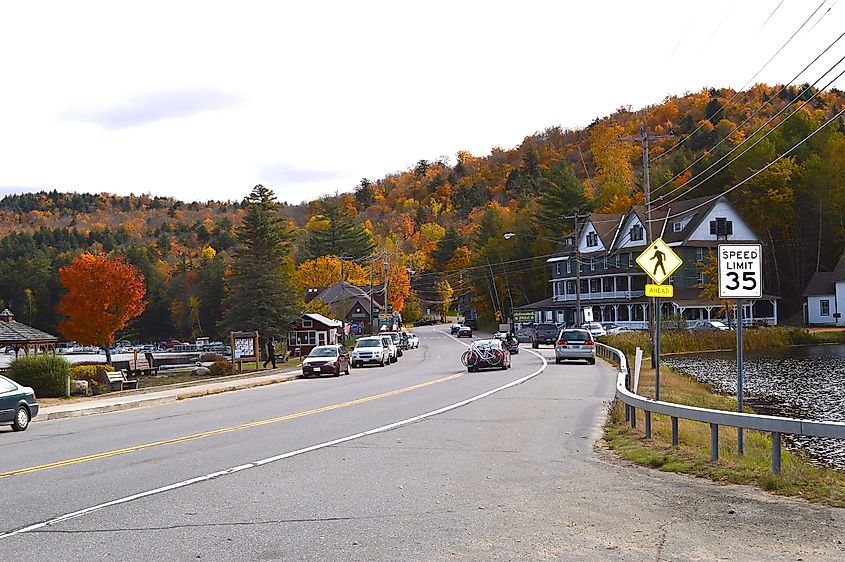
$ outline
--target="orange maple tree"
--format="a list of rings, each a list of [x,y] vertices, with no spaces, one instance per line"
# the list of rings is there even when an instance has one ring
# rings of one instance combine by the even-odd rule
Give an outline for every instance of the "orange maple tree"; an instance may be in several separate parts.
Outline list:
[[[60,269],[60,281],[67,291],[57,307],[58,311],[67,317],[66,321],[60,323],[58,329],[65,338],[87,345],[97,345],[107,350],[114,342],[115,333],[144,310],[146,303],[143,299],[145,292],[143,275],[132,265],[121,260],[101,255],[85,253],[75,258],[71,264]]]

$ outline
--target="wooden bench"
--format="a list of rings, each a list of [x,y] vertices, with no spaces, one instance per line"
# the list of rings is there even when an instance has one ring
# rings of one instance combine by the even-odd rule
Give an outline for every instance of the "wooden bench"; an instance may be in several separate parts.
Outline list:
[[[108,382],[109,390],[114,391],[120,391],[126,389],[138,389],[138,379],[128,379],[123,371],[113,371],[111,372],[105,371],[104,374]]]
[[[128,374],[137,376],[140,375],[144,375],[149,376],[158,374],[159,367],[155,366],[155,363],[152,353],[147,352],[143,356],[139,355],[137,361],[134,359],[129,359],[129,364],[126,370]]]

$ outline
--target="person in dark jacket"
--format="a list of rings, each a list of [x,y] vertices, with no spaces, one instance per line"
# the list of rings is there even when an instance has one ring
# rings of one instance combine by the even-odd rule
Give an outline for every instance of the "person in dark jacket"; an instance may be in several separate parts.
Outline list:
[[[266,343],[266,360],[263,365],[266,369],[269,362],[272,364],[272,368],[275,369],[276,367],[275,349],[275,345],[276,341],[274,337],[269,337]]]

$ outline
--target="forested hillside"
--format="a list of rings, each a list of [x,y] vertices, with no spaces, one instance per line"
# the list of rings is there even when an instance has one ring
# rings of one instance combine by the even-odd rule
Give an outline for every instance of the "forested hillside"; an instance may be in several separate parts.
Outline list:
[[[832,269],[845,245],[845,129],[842,118],[845,96],[840,91],[822,92],[809,88],[759,85],[745,92],[712,89],[677,97],[637,111],[623,108],[581,130],[548,129],[525,138],[520,146],[481,156],[459,151],[454,162],[420,160],[408,170],[337,189],[350,191],[302,205],[283,205],[281,211],[296,235],[293,245],[297,282],[304,288],[340,280],[339,262],[323,256],[344,256],[346,279],[362,284],[381,280],[384,256],[388,257],[391,303],[412,318],[424,302],[435,308],[474,288],[477,308],[484,314],[509,293],[515,306],[550,296],[544,260],[572,226],[559,218],[575,211],[621,212],[642,200],[642,150],[638,143],[618,140],[641,132],[675,136],[652,143],[649,165],[654,209],[665,214],[676,200],[725,193],[765,242],[767,293],[781,295],[783,319],[800,321],[801,292],[812,273]],[[236,232],[244,213],[242,202],[183,203],[172,198],[50,192],[7,196],[0,201],[0,306],[11,306],[19,320],[54,333],[59,320],[55,308],[62,294],[57,271],[82,250],[124,255],[145,274],[147,308],[125,336],[143,340],[218,334],[229,264],[237,246]],[[515,232],[517,236],[505,241],[504,232]]]

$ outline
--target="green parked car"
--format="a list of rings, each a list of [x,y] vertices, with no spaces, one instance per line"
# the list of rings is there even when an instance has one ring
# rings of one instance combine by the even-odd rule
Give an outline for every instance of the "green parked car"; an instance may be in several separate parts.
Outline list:
[[[0,425],[10,425],[14,431],[24,431],[29,425],[30,420],[38,414],[38,405],[33,388],[22,386],[3,376],[0,376]]]

